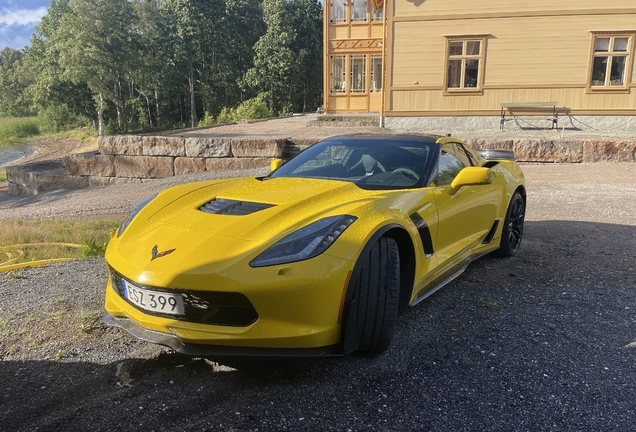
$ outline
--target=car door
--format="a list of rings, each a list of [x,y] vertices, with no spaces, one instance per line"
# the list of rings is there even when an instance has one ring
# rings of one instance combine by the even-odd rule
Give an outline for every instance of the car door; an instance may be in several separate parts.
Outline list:
[[[450,186],[451,182],[463,168],[474,165],[476,161],[469,157],[461,144],[457,143],[448,143],[442,145],[438,169],[438,173],[433,190],[438,211],[438,221],[435,248],[439,273],[461,264],[472,254],[475,248],[479,247],[491,229],[496,219],[500,191],[490,185],[484,185],[464,186],[455,191]]]

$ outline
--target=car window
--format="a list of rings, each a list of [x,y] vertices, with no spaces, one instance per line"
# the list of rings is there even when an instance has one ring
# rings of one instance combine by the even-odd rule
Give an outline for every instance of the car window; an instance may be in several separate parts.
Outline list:
[[[435,141],[430,138],[408,137],[334,137],[311,146],[273,172],[268,178],[290,177],[324,179],[352,182],[364,189],[394,189],[418,187],[429,183],[433,170],[433,149],[436,148]]]
[[[305,163],[300,165],[291,173],[296,174],[301,174],[302,172],[309,171],[314,169],[337,164],[342,165],[345,158],[352,151],[343,145],[333,145],[323,149],[312,158]]]
[[[456,156],[466,164],[466,166],[477,166],[478,162],[474,155],[469,151],[462,145],[461,144],[457,144],[458,153]]]
[[[445,186],[450,184],[461,170],[466,166],[463,162],[445,149],[445,145],[439,158],[438,175],[434,183],[438,186]]]

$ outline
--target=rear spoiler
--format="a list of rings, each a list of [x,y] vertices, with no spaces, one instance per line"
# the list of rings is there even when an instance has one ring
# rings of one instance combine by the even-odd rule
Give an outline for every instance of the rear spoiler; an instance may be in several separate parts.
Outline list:
[[[506,150],[499,150],[483,149],[481,150],[477,150],[477,152],[483,159],[488,160],[515,160],[514,152]]]

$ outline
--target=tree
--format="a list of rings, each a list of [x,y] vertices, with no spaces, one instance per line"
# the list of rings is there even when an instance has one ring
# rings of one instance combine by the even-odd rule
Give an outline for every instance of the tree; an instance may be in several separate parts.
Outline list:
[[[270,109],[276,112],[295,110],[306,110],[309,99],[313,103],[316,98],[317,89],[322,88],[321,72],[322,68],[321,5],[314,0],[265,0],[263,4],[263,16],[268,29],[255,45],[255,54],[254,66],[243,76],[242,86],[256,89],[269,103]]]
[[[26,90],[32,104],[32,110],[40,112],[49,112],[53,113],[57,110],[63,111],[66,118],[69,111],[73,116],[95,118],[95,105],[90,91],[84,82],[74,84],[62,77],[63,70],[59,64],[59,49],[52,41],[63,16],[72,13],[69,0],[52,0],[47,13],[36,28],[31,40],[31,45],[27,52],[27,56],[31,65],[34,75],[34,81]],[[63,125],[57,125],[57,129]]]
[[[30,98],[25,89],[34,82],[34,75],[28,57],[26,57],[24,51],[6,47],[0,53],[0,115],[11,116],[27,116],[32,114],[30,107]]]
[[[70,4],[72,12],[62,16],[59,26],[50,40],[59,51],[59,64],[63,71],[62,76],[75,84],[86,83],[96,102],[100,136],[104,133],[103,116],[106,100],[110,101],[116,108],[119,127],[122,128],[126,120],[125,85],[135,60],[134,55],[138,36],[133,30],[133,11],[130,3],[125,0],[71,0]]]

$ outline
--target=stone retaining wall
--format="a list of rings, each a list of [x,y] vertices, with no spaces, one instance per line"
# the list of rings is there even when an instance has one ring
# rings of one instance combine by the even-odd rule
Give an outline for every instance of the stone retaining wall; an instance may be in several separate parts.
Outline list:
[[[622,141],[578,140],[574,141],[562,140],[516,139],[510,140],[474,139],[469,139],[464,141],[477,149],[494,149],[514,151],[516,160],[520,162],[561,163],[585,163],[608,162],[636,162],[636,141]]]
[[[111,136],[99,138],[98,151],[71,155],[59,160],[42,162],[6,168],[9,183],[9,193],[15,195],[33,195],[43,191],[65,188],[76,188],[142,182],[151,179],[206,171],[237,170],[267,167],[274,158],[290,158],[303,149],[317,142],[317,138],[306,138],[295,139],[287,137],[247,138],[190,138],[163,136]],[[467,143],[478,149],[497,149],[514,151],[516,160],[522,162],[563,163],[636,162],[636,141],[567,140],[509,139],[468,139]]]
[[[137,183],[151,179],[208,171],[252,169],[266,167],[276,158],[290,157],[309,145],[314,144],[318,139],[305,138],[294,142],[289,137],[245,138],[191,138],[160,136],[109,136],[98,139],[98,151],[75,154],[60,159],[6,168],[9,185],[9,193],[13,195],[34,195],[41,191],[60,189],[132,183]]]

